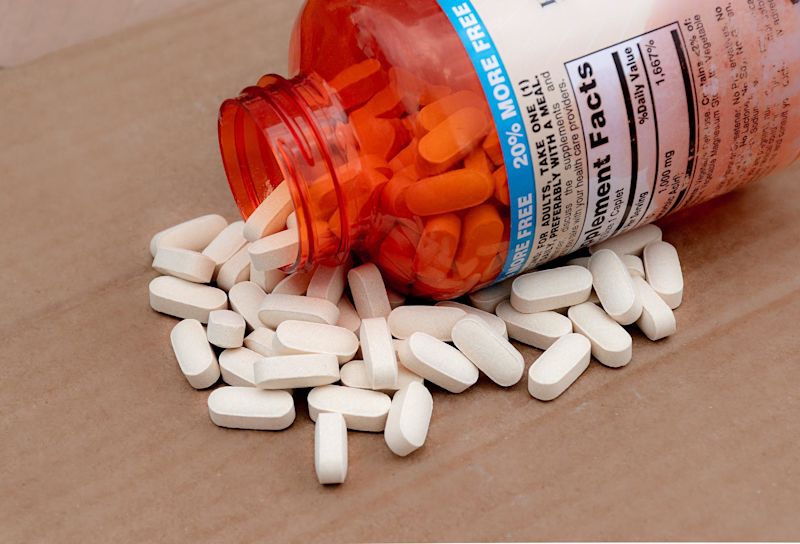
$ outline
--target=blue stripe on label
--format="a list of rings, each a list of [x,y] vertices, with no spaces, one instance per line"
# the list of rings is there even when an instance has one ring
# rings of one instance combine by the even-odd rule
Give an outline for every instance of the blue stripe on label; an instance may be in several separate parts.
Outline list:
[[[440,6],[448,17],[460,37],[480,79],[485,95],[490,106],[501,145],[508,175],[511,227],[508,256],[502,271],[495,281],[501,281],[522,271],[532,251],[536,218],[536,206],[535,183],[530,146],[518,102],[505,67],[492,39],[470,0],[437,0]]]

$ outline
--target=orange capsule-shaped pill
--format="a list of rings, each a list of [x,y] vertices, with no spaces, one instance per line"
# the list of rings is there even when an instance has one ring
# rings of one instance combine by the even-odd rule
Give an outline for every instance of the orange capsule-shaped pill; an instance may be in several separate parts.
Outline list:
[[[490,127],[487,115],[480,108],[468,107],[462,109],[451,115],[420,139],[418,146],[418,164],[424,172],[437,173],[446,170],[465,157],[483,140]]]
[[[492,131],[485,139],[482,145],[483,150],[488,156],[494,165],[499,166],[503,164],[503,159],[502,148],[500,144],[499,138],[496,132]]]
[[[399,117],[405,110],[404,106],[397,91],[391,85],[387,85],[385,88],[375,94],[361,109],[376,117],[383,118]]]
[[[457,214],[446,214],[430,217],[426,222],[421,234],[414,260],[414,269],[416,276],[426,282],[432,283],[436,281],[447,277],[451,270],[458,247],[461,234],[461,220]]]
[[[444,97],[422,108],[417,119],[419,126],[427,132],[432,130],[438,125],[443,122],[451,115],[464,108],[471,107],[479,109],[485,109],[485,101],[482,96],[474,92],[467,90],[462,90]]]
[[[495,181],[494,197],[500,202],[505,205],[508,206],[510,202],[509,197],[509,192],[507,174],[505,166],[502,166],[493,173],[493,177]]]
[[[383,88],[388,82],[388,74],[383,70],[379,61],[375,59],[368,59],[348,67],[328,82],[337,91],[341,104],[345,110],[350,110],[368,101],[373,96],[375,88]]]
[[[406,192],[409,186],[414,184],[415,180],[401,174],[395,174],[383,188],[380,199],[381,209],[390,215],[398,217],[409,217],[413,214],[409,210],[406,203]]]
[[[471,152],[464,160],[464,167],[469,168],[491,175],[494,170],[488,158],[482,148],[478,147]]]
[[[418,141],[415,137],[411,142],[396,155],[391,160],[389,163],[390,168],[395,172],[397,172],[410,165],[414,164],[416,160],[417,148]]]
[[[504,223],[497,209],[490,204],[483,204],[469,210],[464,216],[460,244],[455,260],[455,269],[459,276],[464,278],[476,273],[482,274],[489,266],[501,248],[504,230]]]
[[[473,207],[486,201],[494,193],[494,181],[491,176],[476,170],[468,169],[459,169],[422,179],[408,188],[406,192],[406,204],[412,213],[422,216],[437,215]]]

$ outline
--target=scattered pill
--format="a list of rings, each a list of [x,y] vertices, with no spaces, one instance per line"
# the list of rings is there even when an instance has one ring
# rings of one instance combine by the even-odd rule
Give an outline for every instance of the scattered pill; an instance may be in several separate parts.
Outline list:
[[[361,319],[380,317],[388,317],[391,311],[386,288],[378,268],[371,262],[352,269],[348,273],[348,280],[355,307]]]
[[[320,413],[317,417],[315,428],[315,469],[319,483],[324,485],[329,484],[340,484],[345,481],[348,468],[348,452],[347,429],[345,420],[341,413]]]
[[[242,347],[223,350],[219,356],[219,364],[223,381],[229,385],[236,386],[251,387],[255,387],[254,368],[255,362],[263,358],[263,356],[249,349]]]
[[[307,399],[310,418],[315,421],[319,413],[332,412],[343,414],[348,429],[357,431],[376,432],[383,432],[391,403],[389,396],[380,392],[334,385],[327,385],[313,388],[309,393]]]
[[[243,342],[246,324],[244,318],[239,314],[230,310],[216,310],[210,312],[207,330],[208,342],[220,348],[234,348],[243,346]]]
[[[465,356],[452,346],[425,333],[417,332],[401,343],[398,352],[401,363],[412,372],[437,385],[453,393],[460,393],[472,386],[477,382],[479,375],[477,367]]]
[[[591,343],[586,337],[580,334],[570,333],[560,338],[542,354],[530,367],[528,375],[528,390],[532,397],[545,401],[552,400],[560,395],[583,373],[590,363]]]
[[[271,294],[302,295],[307,294],[307,290],[312,277],[313,272],[298,271],[286,276],[273,287]]]
[[[298,233],[296,229],[287,229],[271,235],[252,243],[249,248],[249,255],[254,267],[258,270],[272,270],[282,268],[293,264],[297,258],[299,243]]]
[[[170,336],[172,346],[181,371],[191,386],[196,389],[205,389],[216,383],[220,376],[220,371],[217,358],[206,337],[206,333],[201,323],[194,319],[186,319],[179,322],[172,330]]]
[[[675,247],[666,242],[659,241],[647,245],[644,249],[644,255],[643,259],[645,268],[647,281],[658,295],[673,309],[679,307],[682,301],[684,283],[680,261]]]
[[[514,278],[510,278],[499,283],[475,292],[469,295],[470,303],[477,308],[487,312],[493,313],[499,304],[510,297]]]
[[[336,305],[327,300],[295,295],[287,295],[271,293],[265,296],[259,309],[258,316],[262,323],[268,327],[275,329],[282,321],[293,320],[332,324],[336,323],[339,317],[339,311]]]
[[[172,247],[195,251],[201,251],[208,246],[211,242],[229,224],[222,216],[215,214],[209,214],[192,219],[159,232],[153,236],[150,242],[150,256],[155,257],[159,248],[164,247]]]
[[[586,301],[592,289],[592,273],[585,268],[575,265],[537,271],[519,276],[513,281],[510,300],[512,305],[517,311],[525,313],[537,313],[575,305]]]
[[[209,313],[214,310],[225,309],[229,306],[226,293],[220,289],[195,283],[169,276],[160,276],[153,279],[149,284],[150,306],[156,311],[184,319],[196,319],[202,323],[207,323]]]
[[[233,257],[247,242],[243,235],[244,221],[237,221],[227,226],[203,249],[202,253],[213,260],[216,265],[216,272],[227,261]]]
[[[209,283],[214,275],[215,264],[211,259],[199,252],[180,248],[168,247],[160,247],[156,255],[152,265],[154,269],[163,274],[172,276],[196,283]]]
[[[396,308],[389,314],[388,323],[392,336],[399,339],[405,339],[415,332],[424,332],[440,340],[451,341],[451,332],[454,325],[466,315],[465,311],[459,308],[440,306],[408,305]]]
[[[340,313],[336,325],[351,331],[358,336],[359,332],[360,332],[361,320],[353,305],[347,296],[343,295],[340,299],[337,305]]]
[[[573,332],[573,325],[569,318],[553,311],[526,314],[519,312],[512,307],[509,301],[499,304],[496,311],[498,316],[505,321],[509,337],[525,344],[544,350],[550,347],[555,341],[569,333]]]
[[[274,188],[248,218],[244,225],[243,234],[246,240],[253,242],[282,230],[285,228],[288,216],[293,210],[293,206],[289,183],[285,182]]]
[[[262,270],[260,271],[255,268],[251,260],[250,267],[250,280],[258,285],[266,293],[271,293],[273,290],[287,275],[286,273],[278,269],[274,270]]]
[[[613,251],[619,255],[641,255],[645,246],[653,242],[661,241],[662,237],[662,231],[657,225],[650,224],[622,234],[588,248],[593,255],[598,250],[607,249]]]
[[[263,326],[258,316],[258,312],[261,304],[266,294],[255,282],[244,281],[234,285],[230,290],[228,294],[229,302],[232,309],[243,317],[248,326],[254,330]]]
[[[255,329],[249,335],[245,337],[243,342],[244,347],[265,357],[269,357],[277,355],[274,349],[274,343],[275,331],[265,327],[262,326]]]
[[[433,406],[433,400],[431,394],[421,383],[413,382],[395,393],[389,411],[384,432],[384,438],[390,450],[398,456],[406,456],[423,446],[428,432]]]
[[[633,278],[643,309],[642,313],[637,323],[638,328],[652,341],[656,341],[671,335],[676,332],[677,325],[674,313],[667,303],[655,292],[648,282],[641,278]]]
[[[641,258],[635,255],[623,255],[620,257],[623,262],[632,276],[638,276],[645,279],[645,273],[644,266],[643,262]]]
[[[453,170],[420,180],[408,187],[405,192],[405,204],[412,213],[421,216],[432,216],[471,208],[484,202],[490,198],[494,191],[494,181],[492,177],[482,172],[469,169]]]
[[[641,316],[642,307],[635,290],[630,272],[617,254],[610,250],[603,249],[595,251],[590,262],[590,268],[594,289],[606,313],[623,326],[633,323]]]
[[[280,323],[277,327],[273,346],[276,353],[285,354],[308,353],[329,354],[337,358],[340,365],[352,359],[359,347],[359,341],[355,334],[344,328],[329,324],[292,320],[287,320]]]
[[[334,303],[338,303],[344,291],[347,281],[347,273],[349,269],[349,263],[336,266],[319,266],[313,273],[307,286],[307,296],[326,299]]]
[[[216,282],[218,287],[228,291],[235,285],[241,282],[248,281],[249,277],[250,262],[248,254],[248,250],[249,244],[245,244],[233,257],[221,265],[217,273]]]
[[[455,345],[475,366],[494,382],[503,387],[508,387],[519,382],[524,372],[524,360],[522,354],[504,338],[496,333],[481,319],[475,316],[468,316],[457,322],[452,330],[452,338]]]
[[[348,387],[367,389],[373,389],[363,360],[353,360],[340,367],[340,379],[342,384]],[[379,391],[390,392],[404,388],[408,383],[415,382],[423,383],[423,379],[405,368],[401,365],[398,365],[398,377],[396,385],[393,387],[382,389]]]
[[[629,333],[603,310],[595,304],[587,302],[571,307],[568,311],[568,315],[573,324],[575,332],[584,335],[590,340],[592,355],[603,365],[614,368],[620,367],[629,363],[632,357],[632,339]]]
[[[372,389],[391,389],[397,386],[398,374],[398,365],[391,334],[386,319],[379,317],[363,319],[361,323],[359,338],[360,338],[362,355],[369,382]]]
[[[486,322],[487,325],[497,334],[507,339],[508,338],[507,327],[503,319],[496,315],[468,305],[452,301],[441,301],[436,304],[436,306],[441,306],[461,309],[468,315],[472,315],[478,317]]]
[[[261,358],[254,363],[254,379],[256,387],[264,389],[280,389],[307,388],[330,384],[339,381],[339,363],[335,355],[325,354],[303,354],[299,355],[284,355]]]
[[[211,421],[218,426],[237,429],[264,430],[282,430],[290,426],[295,418],[295,412],[293,399],[291,395],[285,391],[270,391],[249,387],[236,387],[229,386],[216,389],[208,397],[208,408]]]

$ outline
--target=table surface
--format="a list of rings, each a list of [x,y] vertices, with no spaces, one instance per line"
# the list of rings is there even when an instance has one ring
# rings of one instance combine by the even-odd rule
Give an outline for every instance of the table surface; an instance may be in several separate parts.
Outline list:
[[[319,487],[313,471],[313,427],[299,393],[295,425],[281,433],[227,430],[215,427],[207,417],[206,392],[192,391],[180,374],[167,340],[174,320],[149,310],[147,284],[153,276],[147,242],[155,231],[199,214],[221,212],[232,220],[236,215],[218,158],[215,125],[218,103],[266,71],[284,71],[290,24],[300,4],[297,0],[206,2],[200,8],[48,56],[30,64],[0,72],[0,245],[2,250],[0,318],[0,467],[0,542],[168,542],[488,540],[595,539],[798,539],[800,372],[800,273],[800,187],[797,168],[663,221],[665,237],[680,249],[687,285],[676,337],[654,344],[635,333],[633,363],[622,369],[607,369],[596,363],[560,398],[547,404],[530,398],[524,382],[506,390],[482,380],[462,395],[434,392],[434,414],[426,447],[405,459],[394,457],[377,434],[351,432],[348,482],[338,487]],[[539,353],[524,347],[528,364]]]

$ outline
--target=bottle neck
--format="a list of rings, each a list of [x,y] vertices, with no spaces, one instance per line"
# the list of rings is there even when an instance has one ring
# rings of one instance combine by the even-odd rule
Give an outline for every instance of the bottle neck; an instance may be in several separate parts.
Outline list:
[[[348,256],[356,234],[347,210],[344,178],[357,162],[357,148],[344,111],[331,94],[322,80],[313,76],[298,76],[290,80],[276,75],[265,75],[256,85],[244,89],[238,97],[226,100],[221,106],[218,124],[220,147],[225,170],[233,196],[243,216],[248,217],[264,198],[282,182],[289,183],[297,218],[299,245],[298,256],[290,271],[309,269],[317,263],[340,263]]]

